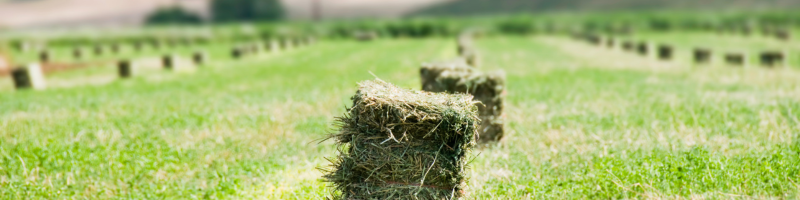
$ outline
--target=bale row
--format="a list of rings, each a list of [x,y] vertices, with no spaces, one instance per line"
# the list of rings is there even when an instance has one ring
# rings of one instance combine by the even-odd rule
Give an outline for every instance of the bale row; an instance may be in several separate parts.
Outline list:
[[[596,45],[604,45],[610,48],[616,48],[616,42],[620,42],[620,47],[623,51],[634,52],[640,55],[648,57],[654,57],[659,60],[666,61],[671,61],[675,59],[676,47],[666,44],[654,44],[646,41],[634,42],[629,40],[617,41],[612,37],[608,37],[604,40],[598,35],[587,34],[578,38],[586,41],[591,44]],[[768,67],[780,67],[788,65],[787,53],[783,51],[766,50],[758,54],[758,60],[761,66]],[[739,51],[732,51],[722,54],[722,60],[725,64],[733,66],[743,66],[749,63],[747,53]],[[696,64],[707,64],[711,63],[713,55],[712,49],[704,48],[694,48],[691,53],[691,59]]]

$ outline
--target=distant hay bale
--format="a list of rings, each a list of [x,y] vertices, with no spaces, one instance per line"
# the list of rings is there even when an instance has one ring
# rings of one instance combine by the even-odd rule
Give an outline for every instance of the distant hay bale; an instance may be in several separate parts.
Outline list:
[[[136,52],[140,52],[142,50],[143,46],[142,42],[138,40],[136,41],[134,41],[132,45],[132,49]]]
[[[588,42],[593,45],[599,46],[603,43],[602,40],[601,36],[600,36],[596,34],[587,34],[585,37]]]
[[[783,28],[781,29],[779,29],[775,30],[775,37],[780,40],[787,41],[791,39],[791,34],[790,30]]]
[[[167,70],[174,70],[176,66],[176,56],[171,54],[166,54],[168,55],[163,55],[161,59],[162,63],[162,67]]]
[[[616,39],[614,37],[608,36],[605,41],[605,46],[612,49],[616,47]]]
[[[325,170],[324,178],[333,185],[336,192],[333,199],[459,199],[463,197],[466,185],[468,157],[476,143],[474,139],[479,121],[476,104],[470,95],[437,93],[406,90],[385,82],[379,80],[362,82],[356,95],[352,97],[353,105],[344,116],[337,118],[338,132],[329,136],[337,142],[339,152],[338,157],[332,160],[332,169]]]
[[[482,143],[498,141],[504,136],[503,97],[505,90],[505,84],[506,76],[504,71],[500,70],[487,73],[477,72],[457,71],[452,70],[442,72],[440,76],[436,79],[437,83],[433,91],[445,91],[449,93],[463,93],[473,95],[475,100],[482,102],[478,106],[478,111],[481,123],[478,133],[478,141]]]
[[[439,86],[440,83],[436,80],[443,72],[448,71],[471,72],[474,70],[464,61],[462,60],[455,60],[455,61],[432,63],[423,63],[420,71],[422,90],[426,91],[437,92],[445,92],[446,87]]]
[[[45,78],[40,64],[36,63],[32,64],[29,64],[25,66],[15,68],[11,71],[11,75],[14,83],[15,88],[20,89],[30,89],[41,90],[46,88]]]
[[[637,51],[640,55],[647,56],[649,53],[649,43],[647,42],[640,42],[636,45],[636,49]]]
[[[726,63],[726,64],[734,66],[743,66],[747,63],[746,54],[743,52],[729,52],[725,54],[724,59]]]
[[[243,48],[239,47],[234,47],[231,51],[231,55],[233,59],[240,59],[244,56],[244,52]]]
[[[200,66],[205,65],[208,60],[208,54],[202,51],[197,51],[193,53],[192,58],[193,63],[197,66]]]
[[[634,43],[630,41],[624,41],[622,44],[622,49],[625,51],[634,51],[635,47]]]
[[[112,43],[110,46],[110,50],[112,54],[118,54],[120,51],[120,45],[117,43]]]
[[[760,57],[760,61],[762,66],[769,67],[774,67],[785,66],[786,64],[786,53],[779,51],[765,51],[767,52],[762,52],[759,57]]]
[[[26,52],[30,50],[32,45],[29,42],[20,40],[17,40],[12,42],[12,45],[15,50],[19,52]]]
[[[74,47],[72,51],[72,55],[73,59],[78,60],[82,59],[83,57],[83,49],[79,47]]]
[[[702,48],[695,48],[693,52],[693,59],[695,63],[700,64],[706,64],[711,62],[712,54],[712,53],[710,49]]]
[[[270,40],[268,43],[268,48],[271,53],[276,53],[280,51],[281,47],[280,42],[276,40]]]
[[[51,62],[51,58],[50,51],[46,49],[42,50],[41,50],[39,54],[39,59],[40,63],[47,63]]]
[[[367,41],[371,41],[376,39],[379,37],[377,32],[373,31],[357,31],[353,33],[353,38],[354,38],[358,41],[362,41],[366,42]]]
[[[657,47],[657,57],[661,60],[672,60],[673,58],[673,47],[669,45],[666,45],[662,44]]]
[[[97,56],[102,56],[104,53],[104,47],[100,44],[96,44],[94,47],[93,52],[94,50],[94,55]]]
[[[125,79],[123,78],[128,78],[133,77],[136,73],[137,69],[133,62],[129,60],[125,59],[117,61],[117,68],[119,77]]]

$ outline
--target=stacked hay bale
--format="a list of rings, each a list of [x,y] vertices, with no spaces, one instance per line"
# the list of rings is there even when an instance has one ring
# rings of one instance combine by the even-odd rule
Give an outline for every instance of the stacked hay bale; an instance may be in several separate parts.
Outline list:
[[[478,123],[476,102],[468,95],[421,92],[402,89],[388,83],[378,80],[360,83],[359,91],[352,97],[353,105],[343,117],[338,118],[336,124],[340,127],[339,132],[331,136],[340,147],[339,156],[333,161],[332,170],[326,172],[324,178],[332,184],[339,193],[335,194],[334,199],[458,199],[464,195],[467,158],[475,144],[474,140]]]

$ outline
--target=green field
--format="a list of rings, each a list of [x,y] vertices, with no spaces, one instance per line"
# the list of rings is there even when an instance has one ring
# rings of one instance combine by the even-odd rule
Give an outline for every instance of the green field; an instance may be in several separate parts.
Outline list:
[[[366,42],[323,40],[312,46],[239,61],[221,58],[227,51],[221,46],[215,62],[191,74],[172,74],[158,71],[128,80],[111,80],[95,85],[85,77],[115,76],[111,65],[48,75],[48,79],[70,86],[39,91],[13,91],[9,78],[0,78],[0,199],[40,198],[47,199],[166,199],[181,198],[280,199],[322,199],[332,192],[318,168],[327,167],[336,150],[333,142],[322,140],[334,130],[333,119],[344,114],[359,81],[379,78],[406,88],[419,89],[419,65],[423,62],[455,58],[455,38],[389,39]],[[754,67],[694,66],[681,61],[672,63],[660,62],[617,50],[609,50],[559,36],[494,36],[477,39],[485,69],[504,69],[508,74],[505,140],[476,150],[469,170],[468,199],[534,199],[707,198],[800,198],[800,68],[772,69]],[[696,35],[680,34],[676,35],[642,35],[648,39],[691,44]],[[726,37],[706,37],[703,41],[712,46],[728,44]]]

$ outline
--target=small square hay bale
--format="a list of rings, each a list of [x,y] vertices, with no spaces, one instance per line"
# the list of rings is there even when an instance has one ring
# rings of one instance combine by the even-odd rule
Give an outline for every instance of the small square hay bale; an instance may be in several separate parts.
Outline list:
[[[244,56],[245,50],[241,47],[234,47],[231,51],[231,55],[233,59],[240,59]]]
[[[617,44],[616,43],[616,39],[613,37],[609,36],[607,37],[606,38],[605,43],[606,47],[611,48],[611,49],[615,48]]]
[[[353,38],[354,38],[358,41],[366,42],[369,41],[376,40],[379,36],[377,32],[373,31],[355,31],[353,34]]]
[[[673,47],[669,45],[667,45],[661,44],[663,45],[659,45],[657,49],[657,57],[661,60],[671,60],[673,57]]]
[[[650,46],[648,42],[639,42],[636,47],[637,51],[640,55],[647,56],[649,54],[649,50]]]
[[[117,64],[118,74],[120,78],[129,78],[135,76],[137,71],[137,68],[132,61],[125,59],[118,61]]]
[[[470,95],[458,94],[434,93],[401,89],[382,80],[362,82],[356,95],[352,97],[353,105],[344,116],[337,118],[338,132],[330,136],[339,145],[339,156],[332,161],[332,169],[326,170],[324,177],[335,189],[334,199],[458,199],[463,197],[466,183],[468,157],[476,143],[474,139],[479,121],[476,104]]]
[[[786,53],[785,53],[781,51],[767,51],[761,53],[760,56],[761,65],[762,65],[766,67],[774,67],[785,66],[786,64]]]
[[[271,53],[276,53],[280,51],[281,47],[280,42],[276,40],[270,40],[267,45],[268,45],[267,47]]]
[[[433,63],[423,63],[420,71],[422,90],[426,91],[437,92],[445,92],[444,87],[437,85],[440,84],[437,79],[443,72],[448,71],[452,71],[473,72],[470,66],[466,64],[466,62],[462,60],[454,60],[456,61]]]
[[[728,64],[734,66],[743,66],[747,63],[746,57],[746,53],[742,52],[729,52],[725,54],[724,59],[727,65]]]
[[[118,54],[120,51],[120,45],[117,43],[112,43],[110,46],[110,50],[112,54]]]
[[[83,49],[79,47],[74,47],[72,53],[73,59],[78,60],[82,59],[83,57]]]
[[[193,53],[192,58],[193,63],[197,66],[200,66],[205,65],[208,60],[208,54],[202,51],[197,51]]]
[[[693,59],[695,63],[700,64],[706,64],[711,62],[712,53],[710,49],[702,48],[695,48],[693,52]]]
[[[95,44],[93,51],[94,49],[94,55],[96,56],[100,56],[104,54],[104,48],[101,44],[97,44],[96,46]]]
[[[632,51],[634,50],[634,46],[635,46],[633,42],[629,41],[624,41],[622,44],[622,49],[625,51]]]
[[[780,40],[786,41],[791,39],[791,33],[788,29],[782,28],[783,29],[779,29],[775,30],[775,37]]]
[[[45,50],[40,51],[39,55],[39,59],[40,63],[49,63],[51,60],[51,58],[49,50],[45,49]]]
[[[12,70],[11,74],[14,82],[15,88],[20,89],[33,89],[40,90],[46,88],[46,84],[43,72],[40,64],[35,63],[25,66],[16,68]]]
[[[481,102],[478,106],[478,113],[482,121],[478,133],[478,141],[482,143],[498,141],[504,136],[503,124],[504,126],[503,107],[503,96],[505,92],[505,72],[500,70],[487,73],[459,71],[450,70],[442,72],[437,79],[437,84],[434,85],[440,88],[434,88],[434,91],[445,91],[449,93],[462,93],[474,95],[474,100]]]
[[[162,62],[162,67],[165,69],[169,70],[173,70],[175,66],[175,59],[176,61],[175,55],[169,54],[162,56],[161,60]]]

